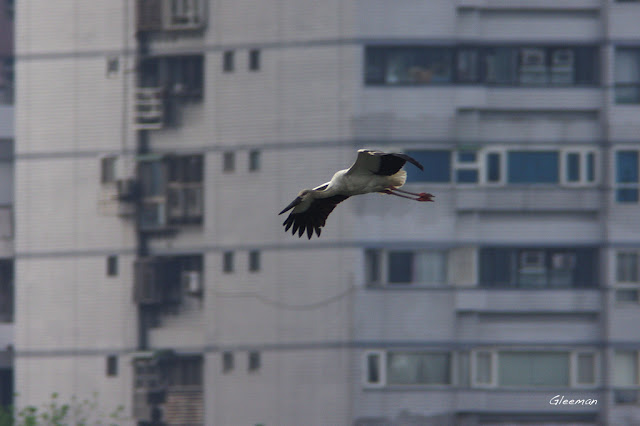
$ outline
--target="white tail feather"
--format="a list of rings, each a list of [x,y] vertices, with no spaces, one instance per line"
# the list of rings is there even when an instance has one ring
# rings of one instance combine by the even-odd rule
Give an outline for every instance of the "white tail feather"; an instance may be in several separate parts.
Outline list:
[[[391,183],[394,187],[398,188],[403,186],[405,184],[407,176],[407,172],[405,170],[401,170],[394,174],[394,175],[390,176]]]

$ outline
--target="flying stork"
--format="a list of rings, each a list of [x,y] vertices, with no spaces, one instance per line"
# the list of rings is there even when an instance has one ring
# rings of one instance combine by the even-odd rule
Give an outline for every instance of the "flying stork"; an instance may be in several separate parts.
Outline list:
[[[329,215],[338,204],[351,196],[375,192],[393,195],[421,202],[432,201],[434,196],[428,193],[414,193],[399,189],[405,184],[407,173],[401,169],[407,161],[424,171],[423,166],[415,159],[405,154],[399,153],[387,153],[374,150],[360,149],[356,160],[350,168],[336,172],[330,181],[313,189],[305,189],[286,207],[279,214],[292,210],[283,224],[286,232],[292,227],[292,235],[298,232],[299,238],[306,232],[310,240],[314,230],[319,237]]]

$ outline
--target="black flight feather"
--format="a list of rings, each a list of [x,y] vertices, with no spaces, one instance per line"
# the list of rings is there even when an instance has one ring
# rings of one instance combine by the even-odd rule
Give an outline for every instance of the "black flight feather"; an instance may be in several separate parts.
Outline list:
[[[283,223],[287,232],[292,226],[292,236],[297,233],[300,238],[306,232],[309,240],[313,235],[314,229],[318,237],[321,233],[321,228],[325,226],[326,220],[329,215],[339,203],[350,197],[349,196],[340,194],[325,198],[315,199],[305,211],[297,213],[290,213]]]

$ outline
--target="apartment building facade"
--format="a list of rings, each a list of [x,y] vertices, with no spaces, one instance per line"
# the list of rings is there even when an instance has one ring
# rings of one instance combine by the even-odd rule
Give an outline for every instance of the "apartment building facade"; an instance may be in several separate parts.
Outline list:
[[[281,425],[492,424],[638,424],[639,334],[633,326],[640,315],[639,141],[640,65],[640,2],[604,0],[517,1],[470,0],[425,2],[376,0],[350,2],[155,0],[96,2],[31,0],[16,5],[15,281],[16,285],[15,384],[18,404],[45,402],[53,392],[81,396],[97,391],[103,407],[125,406],[133,424]],[[333,212],[321,238],[306,241],[285,233],[276,214],[300,189],[326,182],[334,170],[348,167],[360,147],[407,152],[426,165],[424,174],[408,167],[408,188],[435,193],[437,202],[427,205],[371,195],[349,199]],[[555,395],[581,404],[553,404]]]
[[[13,303],[13,266],[14,262],[13,239],[13,154],[14,132],[13,89],[13,11],[11,2],[3,0],[0,4],[0,405],[7,407],[13,402]]]

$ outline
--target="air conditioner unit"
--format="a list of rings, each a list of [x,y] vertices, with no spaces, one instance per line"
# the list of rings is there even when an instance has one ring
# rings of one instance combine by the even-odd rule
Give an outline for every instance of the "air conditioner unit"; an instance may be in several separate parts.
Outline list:
[[[202,275],[200,271],[184,271],[182,274],[182,286],[185,291],[189,294],[194,295],[201,295],[203,290]]]
[[[543,251],[523,251],[520,256],[520,269],[544,269],[545,265],[545,257]]]
[[[117,192],[117,196],[120,201],[134,201],[136,194],[136,183],[135,179],[131,178],[127,178],[125,179],[120,179],[116,180]]]

